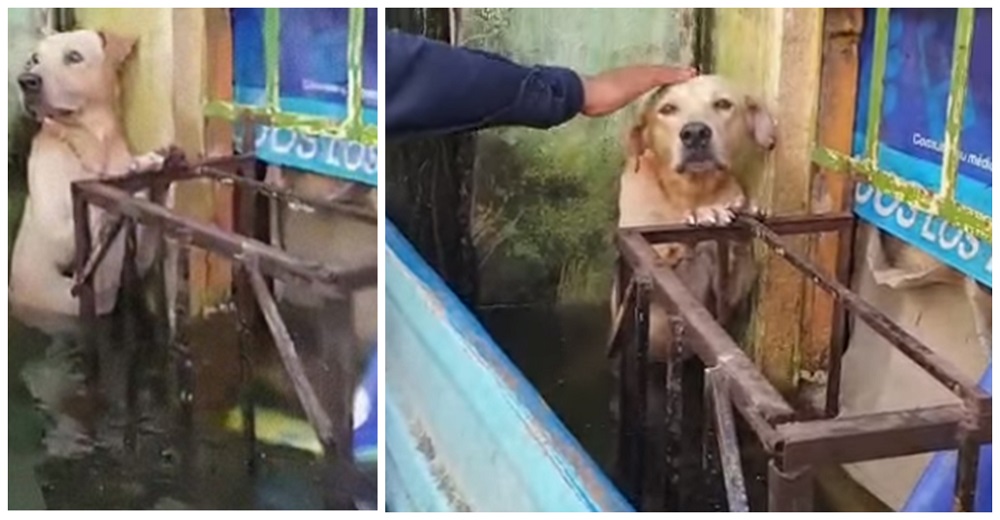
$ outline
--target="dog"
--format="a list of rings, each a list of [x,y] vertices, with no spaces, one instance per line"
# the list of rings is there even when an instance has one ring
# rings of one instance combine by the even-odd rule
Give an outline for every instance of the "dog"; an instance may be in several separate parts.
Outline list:
[[[619,227],[687,223],[702,226],[731,224],[737,212],[760,214],[760,209],[748,199],[738,180],[739,173],[775,146],[776,123],[759,101],[737,89],[721,76],[703,75],[679,84],[662,87],[650,94],[642,104],[636,121],[626,134],[626,166],[620,177]],[[719,257],[715,242],[703,242],[693,247],[683,244],[655,244],[655,251],[685,282],[693,295],[709,309],[717,308],[715,300],[724,299],[723,309],[733,309],[748,297],[755,276],[749,245],[730,240],[728,284],[720,291],[716,287]],[[670,343],[670,327],[666,309],[654,304],[650,313],[650,359],[662,361],[666,358]],[[616,316],[622,303],[612,296],[612,314]],[[623,281],[614,279],[613,296]],[[728,316],[716,316],[723,323],[728,317]]]
[[[40,122],[40,129],[32,140],[27,168],[28,196],[13,250],[9,294],[12,310],[29,321],[37,321],[39,316],[76,317],[79,311],[78,300],[72,294],[75,245],[71,186],[72,182],[116,177],[162,168],[168,156],[176,156],[176,149],[135,156],[129,151],[117,110],[119,92],[118,73],[135,44],[134,38],[90,30],[49,34],[41,40],[17,80],[23,109],[31,117]],[[115,307],[124,257],[125,238],[121,232],[94,276],[97,314],[106,316]],[[137,230],[137,265],[140,275],[148,270],[157,254],[150,230],[140,226]],[[107,217],[104,211],[90,207],[90,235],[96,239]]]

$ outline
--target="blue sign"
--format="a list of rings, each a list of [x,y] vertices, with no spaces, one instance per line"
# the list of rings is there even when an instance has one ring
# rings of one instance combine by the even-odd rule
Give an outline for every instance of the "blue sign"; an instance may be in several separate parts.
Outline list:
[[[279,102],[280,111],[302,115],[327,118],[342,122],[347,117],[349,9],[283,8],[280,13]],[[367,146],[356,141],[303,134],[286,129],[263,126],[256,129],[256,145],[259,157],[264,161],[372,185],[377,185],[377,146]],[[266,106],[266,76],[264,34],[265,10],[260,8],[231,9],[234,41],[234,99],[239,105]],[[368,125],[377,125],[377,9],[364,9],[365,20],[362,68],[362,122]]]
[[[915,9],[891,9],[878,158],[880,168],[935,192],[941,189],[942,158],[957,11],[953,9]],[[964,114],[956,195],[957,202],[986,215],[992,215],[992,22],[990,9],[976,9]],[[859,186],[855,210],[859,216],[991,287],[991,245],[950,227],[940,219],[923,214],[866,186]],[[860,72],[853,155],[864,155],[874,40],[875,9],[868,9],[860,46]]]

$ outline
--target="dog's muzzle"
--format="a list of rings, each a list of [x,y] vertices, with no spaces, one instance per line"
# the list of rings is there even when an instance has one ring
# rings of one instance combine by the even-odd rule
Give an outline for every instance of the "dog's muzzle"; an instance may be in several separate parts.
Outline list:
[[[682,146],[682,158],[677,171],[681,173],[694,173],[710,171],[715,171],[721,167],[715,155],[712,145],[713,131],[708,125],[698,122],[684,124],[679,135]]]

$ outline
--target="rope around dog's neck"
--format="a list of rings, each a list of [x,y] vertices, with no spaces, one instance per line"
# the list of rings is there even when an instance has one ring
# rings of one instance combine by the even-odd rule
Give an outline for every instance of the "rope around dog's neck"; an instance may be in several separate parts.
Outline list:
[[[107,172],[109,150],[103,146],[99,137],[81,125],[68,125],[46,117],[42,122],[42,130],[48,132],[65,144],[79,161],[85,171],[100,178],[105,177]],[[92,150],[91,154],[87,155],[86,150]],[[99,156],[94,160],[90,160],[92,156]]]

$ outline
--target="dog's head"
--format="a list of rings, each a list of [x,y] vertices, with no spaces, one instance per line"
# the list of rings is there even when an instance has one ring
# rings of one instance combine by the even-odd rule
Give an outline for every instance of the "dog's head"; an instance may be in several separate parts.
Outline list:
[[[52,34],[41,40],[26,64],[25,71],[18,76],[22,105],[27,113],[38,120],[48,117],[58,119],[70,117],[94,105],[112,104],[117,96],[117,71],[131,51],[135,40],[117,35],[88,30]]]
[[[734,162],[756,146],[768,151],[774,147],[775,125],[771,116],[757,100],[738,91],[720,76],[707,75],[696,77],[683,83],[662,87],[650,94],[642,107],[638,122],[629,130],[628,145],[630,155],[637,157],[651,149],[664,165],[679,174],[694,174],[731,171]]]

